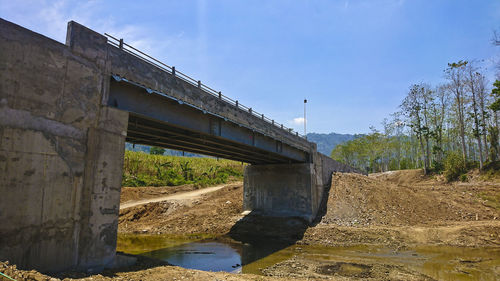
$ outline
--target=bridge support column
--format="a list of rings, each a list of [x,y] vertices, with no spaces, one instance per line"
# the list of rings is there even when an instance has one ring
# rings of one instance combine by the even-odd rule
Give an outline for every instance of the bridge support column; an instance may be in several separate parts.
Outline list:
[[[243,209],[246,211],[251,211],[265,215],[274,216],[301,217],[311,222],[316,215],[318,203],[321,199],[321,192],[318,188],[318,183],[322,187],[322,182],[318,182],[316,175],[316,170],[314,164],[308,163],[301,164],[284,164],[262,165],[250,165],[245,168],[244,177],[244,196]]]
[[[311,222],[319,215],[323,214],[320,210],[326,211],[326,202],[331,182],[331,177],[333,172],[349,172],[360,173],[357,170],[336,161],[327,156],[317,152],[312,152],[312,163],[286,164],[260,165],[250,165],[245,168],[244,177],[244,192],[243,207],[244,211],[250,211],[269,216],[301,217]]]
[[[106,38],[76,24],[71,24],[68,36],[69,45],[62,44],[0,19],[0,215],[0,260],[8,260],[21,268],[36,269],[46,273],[71,269],[100,270],[114,261],[125,140],[128,122],[128,113],[102,105],[107,95],[110,77],[106,62],[107,54]]]

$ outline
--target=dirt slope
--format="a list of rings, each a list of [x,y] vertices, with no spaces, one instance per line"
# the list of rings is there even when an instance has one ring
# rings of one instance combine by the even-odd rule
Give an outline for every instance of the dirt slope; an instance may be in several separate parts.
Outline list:
[[[161,202],[157,202],[120,210],[119,225],[119,232],[125,233],[129,232],[144,233],[161,233],[184,234],[196,233],[223,234],[227,233],[231,227],[237,220],[241,218],[242,200],[242,183],[236,183],[227,185],[216,191],[204,194],[199,198],[194,198],[182,200],[169,200]]]
[[[124,209],[138,206],[146,204],[166,201],[175,200],[180,200],[197,199],[201,197],[201,195],[213,192],[228,186],[229,185],[223,184],[225,185],[221,185],[210,187],[189,191],[184,192],[180,192],[169,195],[167,195],[151,198],[132,200],[125,202],[120,204],[120,209]]]
[[[362,175],[335,173],[332,178],[332,185],[329,196],[327,213],[322,220],[322,224],[335,224],[341,226],[389,225],[393,226],[438,224],[453,221],[463,221],[492,220],[499,215],[498,211],[483,204],[477,194],[483,192],[495,192],[499,186],[481,185],[456,185],[445,184],[435,181],[421,179],[418,171],[401,171],[367,177]]]
[[[379,244],[398,247],[414,243],[422,243],[470,246],[491,246],[500,245],[500,211],[483,198],[496,198],[500,193],[500,184],[496,182],[477,182],[446,184],[442,180],[423,176],[419,170],[409,170],[375,174],[368,176],[340,173],[332,175],[332,185],[329,195],[326,214],[318,224],[301,233],[290,233],[294,237],[303,237],[300,243],[334,245],[349,245],[362,243]],[[119,232],[186,234],[193,233],[204,233],[218,235],[228,233],[231,229],[242,217],[242,184],[238,183],[204,195],[200,199],[184,200],[173,200],[139,206],[120,211]],[[254,229],[259,229],[259,233],[273,230],[277,236],[285,236],[287,230],[283,229],[284,219],[272,220],[254,220],[250,225],[242,224],[241,231],[250,232]]]

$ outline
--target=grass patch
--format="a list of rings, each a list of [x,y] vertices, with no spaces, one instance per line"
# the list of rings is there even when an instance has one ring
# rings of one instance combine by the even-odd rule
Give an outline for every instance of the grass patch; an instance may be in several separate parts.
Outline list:
[[[241,180],[243,177],[244,164],[235,161],[210,158],[186,157],[155,155],[148,154],[141,152],[125,151],[123,175],[122,186],[174,186],[188,184],[193,184],[198,187],[226,183],[233,180]]]
[[[483,179],[487,180],[496,179],[500,178],[500,161],[493,161],[495,162],[490,162],[483,166],[483,168],[480,174]]]
[[[479,198],[485,201],[484,204],[489,207],[494,208],[497,210],[500,210],[500,192],[496,192],[493,194],[482,192],[478,194],[478,196]]]

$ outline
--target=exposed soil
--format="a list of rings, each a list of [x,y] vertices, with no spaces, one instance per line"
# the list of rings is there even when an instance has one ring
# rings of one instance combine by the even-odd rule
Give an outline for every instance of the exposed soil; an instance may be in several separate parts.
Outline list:
[[[309,226],[299,219],[267,218],[251,215],[246,217],[242,216],[242,183],[235,183],[193,199],[169,200],[142,205],[120,210],[119,233],[134,233],[192,234],[197,233],[220,235],[228,234],[232,237],[272,236],[287,239],[292,243],[301,244],[335,246],[364,245],[381,245],[397,250],[416,245],[442,245],[480,247],[500,247],[500,180],[486,181],[476,174],[469,174],[469,182],[447,184],[441,177],[424,177],[419,170],[380,173],[367,176],[352,174],[334,174],[325,215],[315,226]],[[93,280],[107,280],[113,278],[117,280],[282,280],[323,279],[340,280],[434,280],[428,276],[394,264],[375,263],[369,264],[341,261],[316,262],[298,257],[293,257],[262,270],[268,277],[243,274],[213,273],[184,269],[177,267],[151,265],[125,271],[106,272],[100,275],[92,275]],[[195,189],[187,186],[173,188],[122,188],[122,202],[152,198]],[[50,280],[46,279],[25,279],[34,272],[20,271],[0,263],[0,271],[12,274],[20,280]]]
[[[173,194],[168,195],[164,195],[160,193],[155,197],[150,197],[151,193],[147,194],[148,196],[144,198],[140,199],[132,200],[125,202],[120,203],[120,209],[124,209],[152,203],[160,202],[177,200],[177,201],[181,200],[198,199],[204,194],[214,192],[229,185],[225,184],[216,186],[203,188],[185,192],[177,192]],[[139,195],[138,193],[134,195]]]
[[[169,200],[161,202],[157,202],[120,210],[119,225],[119,232],[124,233],[158,233],[181,234],[204,233],[217,235],[221,235],[227,233],[235,222],[241,218],[242,202],[242,183],[227,184],[224,188],[207,194],[202,194],[200,198],[180,200]]]
[[[329,245],[382,244],[394,247],[400,247],[410,243],[470,246],[500,246],[500,210],[491,206],[493,203],[482,198],[493,198],[500,193],[500,183],[493,182],[445,183],[441,180],[422,176],[420,170],[410,170],[373,174],[368,177],[356,174],[333,174],[332,185],[329,196],[326,214],[316,226],[304,229],[303,237],[296,233],[289,234],[301,243]],[[246,225],[242,222],[242,183],[235,183],[215,192],[202,195],[200,199],[186,200],[169,200],[120,210],[119,232],[179,234],[206,233],[216,235],[226,234],[232,230],[233,234],[244,232],[249,235],[255,235],[256,230],[262,235],[286,236],[285,230],[296,231],[298,227],[296,222],[291,228],[285,226],[291,223],[280,218],[254,218]]]

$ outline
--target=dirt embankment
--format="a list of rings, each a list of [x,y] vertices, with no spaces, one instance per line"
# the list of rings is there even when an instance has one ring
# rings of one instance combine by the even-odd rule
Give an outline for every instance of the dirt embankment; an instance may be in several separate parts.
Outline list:
[[[338,245],[366,243],[374,243],[397,247],[409,244],[439,244],[469,246],[500,246],[500,210],[491,206],[490,202],[483,198],[492,198],[500,193],[500,184],[492,182],[476,182],[447,184],[440,180],[422,176],[420,170],[390,172],[365,176],[354,174],[333,174],[332,185],[329,196],[326,214],[317,226],[308,229],[304,236],[303,243],[314,244]]]
[[[362,175],[337,173],[332,176],[332,185],[329,195],[326,214],[316,226],[307,228],[304,233],[293,233],[292,236],[299,236],[300,243],[331,245],[350,245],[362,243],[379,244],[398,247],[410,244],[439,244],[469,246],[491,246],[500,245],[500,210],[488,199],[497,198],[500,191],[500,183],[478,181],[448,184],[438,179],[423,176],[419,170],[410,170],[374,174],[367,177]],[[119,232],[186,234],[193,233],[205,233],[217,235],[226,234],[242,218],[242,184],[238,183],[193,200],[171,200],[120,210]],[[247,232],[257,229],[261,232],[275,231],[277,235],[283,236],[282,220],[263,219],[254,221],[240,229]],[[136,190],[124,189],[124,198],[130,197],[125,193]],[[293,226],[292,231],[298,228]]]
[[[234,183],[214,192],[201,195],[199,198],[182,200],[169,200],[147,204],[120,210],[119,225],[119,232],[124,233],[159,233],[180,234],[205,233],[217,235],[221,235],[227,233],[235,222],[241,218],[242,200],[242,183]],[[126,193],[133,188],[123,190],[122,192]],[[123,195],[122,198],[131,198],[127,195]],[[143,198],[137,196],[136,200],[143,199]]]

